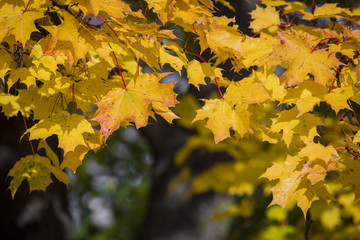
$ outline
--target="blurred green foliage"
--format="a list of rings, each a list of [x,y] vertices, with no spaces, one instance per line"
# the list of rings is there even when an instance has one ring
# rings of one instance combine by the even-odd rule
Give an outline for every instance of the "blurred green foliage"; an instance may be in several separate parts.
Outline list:
[[[152,160],[147,144],[134,127],[125,129],[121,129],[112,135],[107,142],[107,146],[95,153],[89,151],[84,160],[84,164],[78,168],[76,175],[73,177],[69,195],[70,201],[70,210],[75,223],[76,239],[82,240],[92,239],[97,240],[120,239],[134,239],[138,230],[142,223],[147,209],[150,179],[150,171]]]

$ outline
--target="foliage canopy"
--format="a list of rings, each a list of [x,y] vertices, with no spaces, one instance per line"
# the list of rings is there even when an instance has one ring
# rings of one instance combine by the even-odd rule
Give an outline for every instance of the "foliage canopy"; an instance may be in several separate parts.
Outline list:
[[[328,185],[328,181],[335,181],[345,187],[352,187],[357,200],[360,196],[359,165],[357,158],[360,153],[360,124],[359,120],[360,90],[359,86],[360,14],[349,9],[327,4],[309,9],[301,2],[263,0],[251,14],[253,20],[249,26],[255,31],[254,37],[240,33],[233,19],[214,16],[214,4],[209,0],[169,0],[131,2],[115,0],[90,1],[74,0],[7,0],[0,3],[0,71],[1,85],[0,102],[3,114],[10,118],[19,114],[33,122],[24,134],[29,140],[40,139],[31,156],[22,157],[9,173],[13,178],[10,185],[13,198],[23,179],[27,179],[31,190],[44,190],[52,182],[51,174],[67,185],[69,180],[62,170],[68,168],[75,172],[88,151],[101,149],[110,135],[118,128],[134,125],[138,128],[147,125],[150,117],[160,116],[170,123],[179,118],[171,109],[178,103],[173,84],[164,80],[170,73],[160,72],[165,65],[180,74],[187,74],[189,83],[200,89],[201,85],[215,84],[219,96],[204,100],[204,105],[197,111],[192,123],[200,121],[212,131],[216,144],[228,138],[239,139],[253,138],[273,144],[283,144],[286,158],[273,164],[261,177],[277,181],[272,189],[273,203],[285,207],[295,200],[305,214],[315,200],[321,199],[332,202],[335,194]],[[223,77],[221,65],[230,61],[235,72],[251,68],[251,74],[237,82]],[[61,163],[44,139],[56,134],[63,156]],[[182,41],[175,28],[181,28],[188,36]],[[201,55],[208,50],[212,56],[209,61]],[[39,149],[44,149],[47,154],[40,154]],[[326,20],[321,26],[319,19]]]

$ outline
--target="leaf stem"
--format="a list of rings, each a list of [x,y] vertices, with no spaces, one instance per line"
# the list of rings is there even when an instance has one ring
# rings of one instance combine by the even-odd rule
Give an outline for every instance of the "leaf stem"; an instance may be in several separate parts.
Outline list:
[[[329,92],[331,92],[334,87],[334,84],[336,80],[339,88],[340,86],[341,88],[341,84],[339,80],[339,75],[341,68],[341,66],[339,66],[336,70],[335,77],[333,81],[330,89]]]
[[[28,131],[27,136],[28,134],[28,138],[30,145],[33,155],[35,155],[35,152],[33,147],[32,142],[30,139],[30,134]],[[24,123],[26,130],[27,132],[28,129],[24,115],[23,117],[22,115]]]
[[[148,8],[148,7],[147,5],[144,13],[143,25],[144,24],[145,24],[146,17]]]
[[[187,52],[195,56],[196,56],[202,60],[203,62],[207,63],[209,62],[198,53],[194,51],[189,50],[189,48],[187,48],[185,49],[189,51]]]
[[[314,14],[315,6],[315,0],[312,0],[311,9],[311,13]]]
[[[110,29],[114,34],[120,43],[126,44],[121,40],[120,40],[117,34],[111,26],[99,15],[98,17],[102,22],[103,20],[103,25],[104,23],[107,27],[111,28]],[[120,26],[122,25],[115,23],[116,24]]]
[[[290,20],[291,25],[292,23],[293,25],[293,21],[298,17],[302,15],[305,15],[301,13],[296,15]]]
[[[184,47],[186,50],[188,42],[188,41],[192,33],[189,33],[189,34],[186,40]]]
[[[124,79],[122,72],[122,71],[118,62],[118,60],[114,52],[114,51],[112,52],[117,64],[117,66],[119,70],[120,75],[124,86],[125,91],[127,91],[127,86]]]
[[[196,25],[192,24],[193,29],[196,34],[197,32],[195,28],[195,26]]]
[[[75,85],[73,82],[72,87],[72,104],[73,102],[72,106],[73,104],[72,109],[72,114],[77,113],[78,113],[77,109],[77,105],[75,95]],[[72,76],[72,80],[74,83],[74,77],[75,69],[75,65],[74,68]]]
[[[73,105],[72,103],[73,107],[72,110],[72,114],[77,113],[77,105],[75,97],[75,91],[74,82],[72,85],[72,101]]]
[[[224,100],[224,97],[222,93],[218,83],[216,79],[216,78],[215,76],[214,80],[216,84],[218,91],[222,99]]]
[[[17,81],[14,85],[14,96],[17,96]]]
[[[140,62],[140,58],[137,58],[137,73],[139,73],[139,71],[140,65],[138,64],[140,64],[139,60]]]
[[[320,43],[326,40],[333,40],[340,41],[336,38],[323,38],[325,39],[321,39],[312,50],[311,53],[313,53],[319,45]]]
[[[24,11],[23,12],[24,15],[27,10],[31,0],[29,0],[26,6]]]
[[[305,227],[304,240],[309,240],[309,235],[311,227],[313,220],[312,222],[310,210],[308,210],[306,214],[306,222]]]
[[[346,150],[346,147],[335,147],[334,149],[338,151],[339,149],[339,151],[342,150]]]

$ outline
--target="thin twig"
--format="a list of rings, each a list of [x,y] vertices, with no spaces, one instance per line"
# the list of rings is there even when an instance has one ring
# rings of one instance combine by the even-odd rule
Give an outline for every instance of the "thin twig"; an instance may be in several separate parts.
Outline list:
[[[312,222],[310,211],[311,210],[308,210],[306,216],[306,223],[305,227],[304,240],[308,240],[310,239],[309,236],[310,231]]]

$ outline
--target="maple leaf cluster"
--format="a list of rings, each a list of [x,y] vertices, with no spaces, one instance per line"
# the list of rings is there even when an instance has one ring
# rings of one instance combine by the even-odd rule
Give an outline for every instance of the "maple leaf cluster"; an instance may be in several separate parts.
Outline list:
[[[164,65],[168,65],[180,74],[186,71],[189,83],[199,89],[201,85],[217,85],[218,98],[204,99],[204,105],[197,111],[193,122],[205,120],[205,126],[212,131],[216,144],[230,137],[239,138],[257,136],[260,140],[274,144],[286,144],[287,158],[282,162],[276,162],[261,176],[277,182],[272,189],[274,198],[271,204],[289,205],[294,199],[305,214],[315,200],[322,199],[329,201],[334,199],[327,186],[326,177],[329,172],[338,171],[338,181],[344,186],[352,186],[358,199],[360,183],[355,176],[360,170],[356,159],[360,153],[360,124],[356,110],[360,104],[359,74],[360,16],[348,9],[339,7],[335,4],[325,4],[309,11],[304,3],[265,0],[251,13],[254,36],[248,36],[241,33],[233,19],[214,16],[214,6],[211,0],[175,0],[141,1],[130,4],[117,0],[70,0],[34,1],[25,0],[21,1],[1,1],[0,6],[0,53],[1,112],[8,117],[20,115],[34,122],[24,134],[30,140],[39,139],[38,149],[33,149],[33,155],[22,158],[8,174],[13,177],[10,187],[13,197],[23,180],[28,180],[31,190],[44,190],[51,182],[50,173],[66,184],[70,181],[62,172],[66,167],[75,172],[87,152],[101,148],[112,133],[119,128],[134,125],[138,128],[147,125],[150,117],[161,116],[170,123],[179,117],[171,110],[178,102],[173,83],[159,81],[170,73],[160,73]],[[231,61],[234,71],[252,68],[252,73],[237,83],[224,77],[220,65],[226,61]],[[63,156],[61,163],[48,146],[45,139],[56,134]],[[187,34],[187,40],[181,40],[174,32],[174,25],[180,28]],[[319,27],[314,24],[320,18],[337,19]],[[201,55],[205,51],[210,51],[213,57],[208,61]],[[188,45],[190,37],[196,40],[197,50]],[[47,151],[45,157],[37,152],[43,148]],[[152,70],[143,72],[143,65]]]

